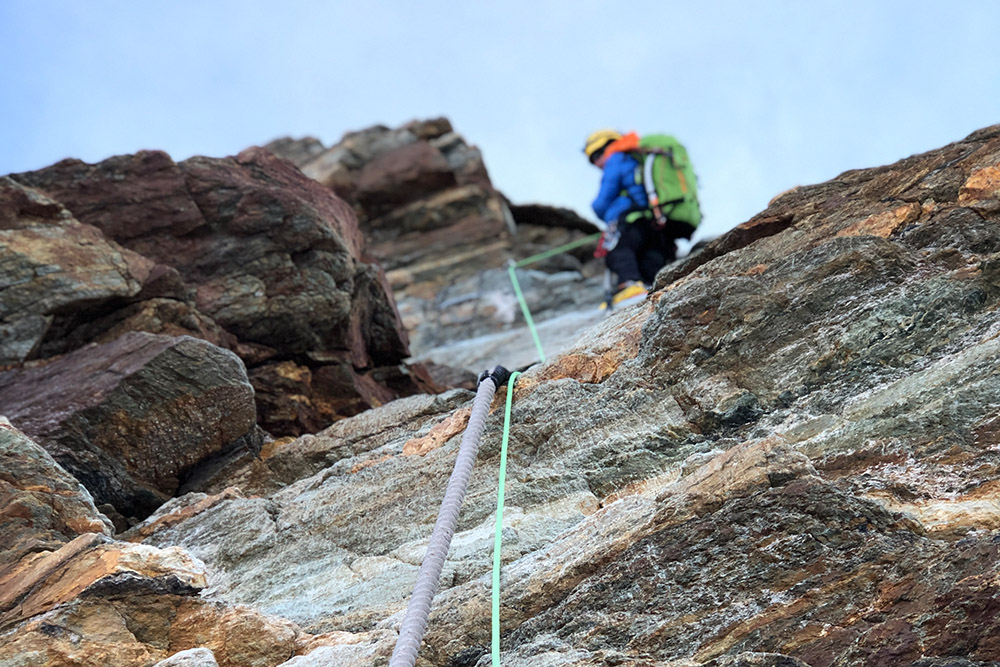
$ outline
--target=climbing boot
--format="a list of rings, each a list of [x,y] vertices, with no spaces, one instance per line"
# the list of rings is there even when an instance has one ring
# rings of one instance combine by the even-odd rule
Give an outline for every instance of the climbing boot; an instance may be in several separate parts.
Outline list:
[[[601,309],[611,309],[618,307],[630,305],[641,301],[645,299],[648,293],[646,286],[642,282],[634,281],[628,281],[623,283],[619,284],[617,292],[611,297],[610,302],[606,302],[601,305]]]

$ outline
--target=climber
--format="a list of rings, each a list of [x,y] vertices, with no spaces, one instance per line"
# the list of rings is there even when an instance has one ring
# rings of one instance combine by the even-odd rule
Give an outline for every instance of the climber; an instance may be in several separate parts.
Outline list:
[[[609,225],[595,255],[605,256],[608,269],[617,275],[618,289],[613,298],[614,303],[645,295],[663,266],[676,258],[676,238],[690,238],[700,219],[693,177],[684,147],[667,135],[652,135],[641,140],[635,132],[624,135],[614,130],[605,129],[592,133],[585,142],[584,151],[591,163],[603,170],[599,192],[592,205],[594,212]]]

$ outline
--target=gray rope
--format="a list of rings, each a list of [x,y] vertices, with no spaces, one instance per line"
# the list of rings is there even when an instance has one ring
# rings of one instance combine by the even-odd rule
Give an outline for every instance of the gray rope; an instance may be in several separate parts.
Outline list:
[[[453,471],[449,480],[436,523],[431,536],[412,595],[400,628],[399,636],[388,667],[413,667],[422,639],[427,627],[431,602],[436,592],[443,567],[457,524],[458,516],[478,450],[485,423],[497,386],[493,379],[481,379],[467,427],[463,436]]]

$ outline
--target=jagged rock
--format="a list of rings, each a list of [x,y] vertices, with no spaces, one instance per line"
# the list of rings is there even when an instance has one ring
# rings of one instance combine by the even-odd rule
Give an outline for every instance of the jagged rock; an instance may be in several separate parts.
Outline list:
[[[82,593],[97,594],[97,590],[123,592],[131,588],[157,590],[181,594],[205,588],[206,580],[203,566],[179,548],[159,549],[145,545],[115,542],[99,534],[82,534],[55,551],[37,553],[18,564],[18,569],[7,572],[3,578],[3,593],[0,597],[0,628],[7,628],[73,600]]]
[[[112,534],[111,522],[98,511],[89,492],[75,478],[70,475],[43,449],[12,426],[6,418],[0,417],[0,530],[4,546],[0,561],[0,577],[5,576],[13,566],[33,552],[58,549],[60,545],[86,533]]]
[[[416,360],[435,359],[439,364],[448,351],[430,352],[441,344],[523,325],[504,266],[510,259],[523,258],[579,238],[595,230],[581,218],[565,210],[538,205],[518,207],[514,216],[505,198],[492,187],[478,150],[466,143],[445,118],[428,121],[416,121],[396,130],[378,126],[345,136],[340,143],[318,154],[312,141],[284,139],[268,144],[268,148],[294,161],[306,173],[354,204],[372,254],[386,269]],[[537,292],[528,291],[529,305],[538,320],[569,311],[582,298],[596,308],[604,292],[599,276],[602,262],[592,259],[593,244],[532,267],[547,272],[564,272],[560,280],[554,280]]]
[[[180,270],[185,279],[196,286],[198,308],[246,342],[270,345],[287,353],[313,350],[350,349],[362,367],[371,355],[401,360],[406,348],[398,334],[393,339],[394,318],[390,298],[383,293],[378,301],[379,271],[361,261],[362,238],[345,205],[265,151],[250,149],[233,159],[192,158],[177,166],[164,153],[145,151],[132,156],[120,156],[95,165],[67,160],[47,169],[15,176],[19,180],[50,193],[82,218],[137,252]],[[366,349],[365,330],[374,330],[383,349]]]
[[[42,191],[69,209],[78,220],[101,229],[108,237],[147,257],[156,258],[158,236],[184,236],[204,226],[207,222],[188,192],[184,174],[165,152],[159,151],[141,151],[133,155],[115,156],[94,165],[70,158],[42,170],[12,175],[15,180]]]
[[[243,340],[273,346],[291,353],[347,349],[357,367],[369,366],[371,359],[400,361],[406,352],[404,335],[399,330],[391,298],[381,286],[378,268],[360,262],[362,239],[344,205],[265,151],[250,149],[233,160],[190,159],[183,164],[193,198],[206,213],[221,238],[208,239],[198,253],[174,259],[174,265],[191,273],[200,270],[206,274],[198,289],[198,306]]]
[[[345,359],[342,363],[317,366],[311,369],[288,361],[262,365],[251,371],[250,378],[255,390],[256,402],[264,414],[260,420],[261,425],[270,432],[296,436],[306,433],[315,433],[339,419],[357,414],[372,407],[387,403],[400,397],[421,393],[438,393],[451,384],[438,384],[420,365],[381,367],[360,373]]]
[[[0,665],[105,665],[115,667],[151,665],[167,658],[166,664],[188,664],[181,657],[215,655],[222,664],[237,667],[266,667],[326,644],[350,642],[350,637],[310,637],[288,621],[266,617],[251,609],[204,600],[197,595],[206,585],[206,567],[176,546],[164,549],[111,540],[107,521],[95,510],[88,494],[51,457],[4,421],[0,421],[0,454],[4,462],[0,485],[0,526],[4,539],[0,547]]]
[[[450,123],[445,117],[424,121],[415,121],[394,130],[380,124],[364,130],[346,133],[339,143],[327,150],[313,138],[298,140],[283,138],[268,143],[265,148],[297,165],[306,175],[335,190],[352,203],[356,203],[357,180],[365,165],[393,152],[401,150],[418,142],[430,143],[443,155],[453,170],[455,181],[465,184],[476,181],[480,175],[486,177],[479,151],[469,146],[454,132]]]
[[[301,434],[303,426],[320,429],[334,420],[398,396],[433,389],[414,374],[392,373],[408,355],[406,337],[383,272],[364,255],[364,242],[350,207],[284,161],[261,149],[250,149],[231,159],[195,157],[176,165],[164,152],[150,151],[115,157],[93,165],[71,160],[5,180],[8,196],[0,205],[11,221],[23,215],[44,216],[91,231],[87,253],[119,253],[124,259],[100,256],[93,260],[116,267],[108,275],[119,280],[100,294],[83,282],[93,271],[86,263],[64,267],[76,281],[53,282],[60,274],[29,283],[12,276],[12,304],[30,299],[33,312],[0,312],[0,323],[11,331],[11,362],[38,353],[43,357],[67,353],[89,342],[108,342],[130,329],[170,335],[192,335],[237,352],[248,365],[295,363],[322,377],[332,356],[356,382],[339,383],[332,399],[302,419],[289,421],[286,407],[264,399],[259,404],[263,424],[273,428],[291,427],[276,435]],[[38,252],[59,256],[59,248],[47,239]],[[104,241],[97,229],[134,252]],[[60,204],[93,228],[73,221]],[[80,232],[62,235],[79,245]],[[379,385],[380,376],[390,376],[393,386]],[[442,153],[442,169],[451,169]],[[278,411],[271,419],[267,412],[272,406]],[[47,289],[44,299],[34,294]],[[59,201],[46,200],[39,191]],[[38,269],[43,276],[54,270]]]
[[[386,213],[397,207],[442,190],[455,186],[457,182],[444,155],[428,141],[418,141],[377,157],[363,166],[358,176],[357,187],[357,196],[360,204],[369,216],[373,218]]]
[[[65,314],[137,295],[153,269],[153,262],[106,240],[98,229],[74,219],[59,203],[4,176],[0,181],[0,300],[0,366],[33,358],[41,347],[55,319]]]
[[[372,240],[371,253],[390,270],[406,266],[407,279],[395,278],[397,297],[432,291],[442,275],[463,276],[489,266],[497,266],[510,256],[508,250],[511,223],[505,201],[491,186],[479,153],[454,133],[446,119],[438,120],[415,122],[394,131],[381,126],[345,136],[341,143],[301,166],[305,173],[332,187],[335,192],[356,204],[362,229]],[[347,174],[337,180],[314,170],[319,163]],[[273,142],[270,147],[280,150]]]
[[[313,644],[305,642],[308,637],[292,623],[268,617],[246,607],[230,606],[201,599],[190,592],[177,592],[168,575],[161,580],[139,575],[107,577],[91,584],[72,599],[11,627],[0,636],[0,665],[47,665],[61,667],[99,664],[109,667],[151,666],[172,655],[193,648],[209,649],[219,664],[237,667],[268,667],[281,663]],[[105,557],[114,556],[114,551],[105,551]]]
[[[0,420],[0,457],[3,461],[0,486],[0,533],[4,538],[0,554],[0,665],[150,664],[166,644],[153,640],[161,646],[143,646],[136,636],[144,636],[147,624],[151,629],[162,625],[157,604],[143,608],[152,599],[180,599],[205,586],[205,568],[177,547],[161,550],[147,546],[110,541],[110,523],[96,509],[87,491],[43,450],[4,420]],[[131,606],[125,621],[115,609]],[[185,638],[175,635],[171,641],[182,644]]]
[[[125,516],[145,517],[177,489],[182,477],[205,460],[237,447],[259,447],[252,390],[242,363],[234,354],[192,337],[169,337],[131,332],[103,345],[81,349],[49,364],[0,373],[0,410],[17,426],[41,444],[94,495],[98,503],[109,503]]]

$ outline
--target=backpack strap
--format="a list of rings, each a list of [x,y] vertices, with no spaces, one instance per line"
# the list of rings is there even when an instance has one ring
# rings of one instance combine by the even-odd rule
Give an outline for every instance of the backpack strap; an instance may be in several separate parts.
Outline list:
[[[661,227],[665,225],[667,221],[667,216],[660,205],[659,198],[655,188],[655,184],[653,176],[653,166],[656,158],[664,153],[657,151],[650,151],[644,155],[643,166],[643,175],[642,180],[646,193],[649,206],[653,213],[657,225]],[[671,160],[673,156],[669,156]]]

